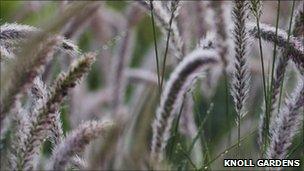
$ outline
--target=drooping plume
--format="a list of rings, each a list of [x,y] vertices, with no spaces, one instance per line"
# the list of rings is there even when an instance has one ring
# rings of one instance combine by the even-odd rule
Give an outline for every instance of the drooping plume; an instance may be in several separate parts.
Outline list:
[[[176,68],[171,75],[166,85],[162,95],[161,101],[156,113],[156,117],[153,124],[153,133],[151,151],[151,156],[153,160],[158,161],[162,160],[162,156],[168,139],[170,135],[170,131],[174,117],[174,113],[176,109],[178,104],[181,102],[183,95],[187,89],[187,87],[193,80],[197,74],[197,70],[198,71],[205,68],[218,62],[218,55],[214,50],[209,50],[197,49],[185,57],[183,61]]]

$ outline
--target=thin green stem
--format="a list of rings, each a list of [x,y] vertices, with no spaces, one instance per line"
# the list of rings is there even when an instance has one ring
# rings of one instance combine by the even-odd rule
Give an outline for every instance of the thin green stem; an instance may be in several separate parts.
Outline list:
[[[169,46],[171,31],[172,29],[171,28],[174,17],[175,8],[174,10],[173,8],[171,15],[169,23],[169,28],[166,42],[166,46],[164,56],[162,67],[162,74],[160,85],[160,86],[162,90],[164,76],[165,74],[165,68],[167,56]]]
[[[199,170],[204,170],[205,167],[208,167],[215,161],[219,158],[228,153],[229,151],[238,146],[238,142],[235,143],[231,146],[227,148],[222,152],[220,153],[215,157],[211,160],[207,164],[202,166]],[[257,128],[256,128],[244,137],[241,139],[241,143],[242,142],[248,138],[252,135],[257,131]]]
[[[257,26],[259,38],[258,37],[259,43],[260,58],[261,62],[262,70],[263,86],[264,95],[265,107],[266,108],[265,111],[265,115],[268,110],[267,101],[267,89],[265,75],[265,70],[263,53],[262,42],[260,34],[260,25],[259,16],[257,16],[256,19],[257,22]],[[262,132],[263,140],[267,139],[266,138],[266,135],[264,129],[263,130],[263,134]],[[264,121],[264,123],[263,128],[267,127],[266,126]],[[265,147],[263,147],[263,151],[265,151]],[[264,142],[263,144],[265,144]]]
[[[231,126],[230,125],[229,104],[229,95],[228,80],[227,76],[226,67],[223,72],[224,72],[224,76],[225,92],[225,106],[226,120],[226,124],[227,130],[229,130]],[[230,138],[228,139],[228,143],[227,145],[229,146],[231,142],[230,143]],[[229,137],[231,137],[231,132],[229,132]]]
[[[202,122],[199,127],[198,131],[193,140],[188,150],[188,154],[189,152],[190,154],[193,149],[196,142],[199,138],[202,133],[203,133],[203,129],[206,122],[209,117],[211,112],[213,109],[213,104],[214,103],[210,104],[210,106]]]
[[[210,157],[210,152],[208,146],[207,141],[204,134],[202,134],[202,139],[206,141],[201,141],[203,142],[203,146],[205,150],[204,149],[205,158],[203,159],[205,159],[203,164],[208,163],[209,163]],[[211,171],[211,168],[210,169]]]
[[[197,170],[197,168],[193,161],[192,162],[191,158],[185,150],[181,147],[180,150],[187,159],[192,167],[195,169],[193,170]]]
[[[293,18],[295,4],[295,0],[293,0],[291,13],[289,25],[288,34],[287,42],[289,42],[290,37],[291,33],[291,30]],[[278,112],[280,111],[281,101],[282,96],[282,92],[284,84],[285,71],[283,74],[282,82],[280,88],[279,100],[278,105]],[[284,59],[286,57],[287,59],[287,56],[283,56]]]
[[[299,149],[300,148],[304,146],[304,142],[301,142],[299,143],[292,149],[290,151],[287,155],[286,159],[287,159],[291,158],[293,154],[297,152]]]
[[[155,50],[156,65],[157,69],[157,77],[158,81],[159,93],[159,97],[161,97],[161,93],[160,78],[159,64],[158,51],[157,45],[156,34],[155,23],[154,18],[153,7],[154,9],[153,5],[152,0],[150,0],[150,8],[151,16],[151,20],[153,31],[154,46]]]
[[[169,153],[169,157],[171,158],[173,154],[173,150],[175,146],[176,136],[177,136],[178,128],[180,120],[181,115],[183,110],[185,101],[185,96],[187,95],[184,95],[184,99],[181,106],[179,111],[178,116],[175,123],[174,130],[172,131],[174,131],[171,138],[172,140],[172,145],[170,147]]]

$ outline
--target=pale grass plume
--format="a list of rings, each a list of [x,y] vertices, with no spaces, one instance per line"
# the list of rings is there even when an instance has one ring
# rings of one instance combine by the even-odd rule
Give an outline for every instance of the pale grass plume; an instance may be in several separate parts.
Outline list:
[[[6,23],[0,26],[0,41],[1,39],[0,47],[2,50],[4,58],[5,57],[10,57],[8,58],[16,57],[15,52],[16,51],[18,50],[18,46],[22,45],[25,41],[30,39],[33,38],[39,34],[47,34],[42,30],[38,28],[31,26],[22,24],[10,23]],[[60,36],[59,35],[61,43],[60,41],[56,47],[56,49],[71,55],[78,55],[80,52],[79,48],[72,41]]]
[[[6,23],[0,26],[0,38],[1,42],[8,41],[14,42],[25,38],[35,34],[37,31],[38,33],[38,29],[32,26],[26,25],[16,24],[18,23],[14,23],[8,24],[10,23]]]
[[[11,129],[16,133],[11,137],[11,147],[9,150],[9,157],[10,157],[8,161],[9,163],[9,168],[7,169],[14,170],[19,170],[20,168],[18,167],[19,165],[21,154],[25,151],[26,147],[24,143],[27,137],[29,130],[29,126],[30,122],[27,111],[21,106],[21,104],[20,100],[17,100],[13,109],[10,117],[12,117],[12,125]]]
[[[172,126],[172,121],[175,115],[174,114],[176,110],[177,106],[182,100],[183,95],[187,89],[187,88],[197,74],[197,71],[201,70],[209,66],[218,63],[217,59],[218,55],[215,51],[209,50],[197,49],[185,57],[183,61],[176,68],[171,75],[168,81],[162,94],[160,105],[157,110],[155,119],[153,123],[153,134],[151,148],[151,154],[152,160],[156,161],[161,161],[163,158],[163,153],[167,143],[167,141],[170,136],[170,130]]]
[[[297,86],[290,96],[285,99],[285,105],[280,112],[276,117],[271,118],[272,123],[270,129],[271,131],[270,144],[267,150],[267,157],[270,159],[285,159],[290,146],[292,145],[293,140],[295,136],[300,130],[303,118],[303,114],[300,109],[300,108],[304,106],[304,85],[303,83],[304,79],[301,75],[298,81]]]
[[[260,23],[260,34],[261,38],[267,41],[272,43],[276,43],[278,47],[279,47],[283,50],[285,50],[291,55],[287,56],[290,57],[297,66],[301,73],[302,75],[304,72],[304,50],[303,43],[297,37],[291,36],[290,36],[288,40],[288,34],[284,31],[280,29],[278,29],[278,33],[276,38],[275,27],[266,24]],[[256,24],[254,23],[249,22],[247,25],[250,35],[256,38],[258,38],[258,31]]]
[[[63,99],[67,94],[68,89],[73,88],[76,84],[88,71],[95,59],[95,54],[89,53],[84,55],[79,59],[74,62],[67,73],[61,73],[55,81],[53,85],[50,90],[49,94],[47,98],[41,107],[34,110],[35,114],[30,127],[30,134],[25,142],[26,150],[23,156],[24,161],[20,165],[26,170],[30,170],[36,167],[34,162],[37,157],[39,150],[44,139],[47,138],[51,130],[60,131],[60,124],[58,120],[58,109]],[[52,127],[54,123],[56,127]],[[57,132],[59,134],[61,133]]]
[[[47,39],[42,43],[35,44],[32,46],[37,46],[36,52],[32,52],[28,54],[23,55],[18,59],[14,60],[1,74],[1,122],[5,116],[10,109],[13,104],[14,104],[16,95],[23,92],[32,85],[32,82],[37,75],[43,71],[46,63],[52,59],[54,53],[54,49],[60,41],[60,37],[52,37]],[[18,70],[15,69],[18,68]]]
[[[89,121],[82,124],[74,131],[68,135],[67,136],[63,141],[63,142],[56,146],[52,157],[52,160],[49,167],[50,169],[59,170],[65,169],[65,167],[72,157],[76,154],[78,154],[83,151],[88,144],[99,136],[104,134],[107,130],[113,127],[113,122],[109,121]]]
[[[234,102],[235,109],[238,115],[237,120],[237,124],[240,124],[240,120],[247,114],[246,107],[246,101],[248,97],[250,77],[249,74],[249,69],[247,60],[248,42],[248,33],[245,24],[247,20],[248,14],[248,6],[247,2],[243,1],[235,1],[234,4],[233,10],[234,28],[233,32],[234,38],[235,59],[234,66],[234,70],[232,82],[232,94]]]

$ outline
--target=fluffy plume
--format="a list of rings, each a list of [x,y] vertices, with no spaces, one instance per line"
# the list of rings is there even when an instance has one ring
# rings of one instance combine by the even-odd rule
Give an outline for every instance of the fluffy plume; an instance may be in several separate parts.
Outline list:
[[[38,46],[36,51],[28,54],[20,56],[19,60],[16,60],[8,67],[6,69],[3,73],[1,71],[1,105],[0,103],[1,109],[1,122],[5,116],[10,109],[10,107],[14,104],[16,96],[20,93],[24,92],[32,83],[34,79],[38,74],[42,72],[45,64],[53,57],[54,51],[55,46],[60,42],[60,38],[56,37],[53,37],[46,40],[46,42],[40,43],[36,46]],[[18,70],[14,69],[18,68]]]
[[[161,100],[160,105],[156,113],[156,117],[153,124],[153,132],[151,152],[151,156],[153,160],[158,161],[162,160],[162,154],[166,145],[168,140],[173,118],[174,118],[174,113],[178,105],[182,99],[183,95],[187,89],[187,87],[192,81],[197,74],[197,71],[210,65],[217,63],[217,59],[218,55],[215,51],[209,50],[197,49],[185,57],[183,61],[176,68],[171,75],[165,87]]]
[[[247,48],[248,44],[247,39],[248,35],[245,25],[247,17],[247,2],[243,1],[235,1],[235,4],[233,10],[234,25],[234,29],[233,34],[234,32],[235,54],[235,62],[234,64],[235,68],[232,81],[232,93],[234,100],[235,109],[238,115],[237,122],[239,125],[241,119],[246,113],[245,105],[249,90],[249,76],[247,58]]]
[[[32,26],[27,25],[23,25],[14,23],[10,24],[8,23],[6,23],[0,26],[0,40],[3,41],[17,41],[27,37],[29,37],[39,31],[38,29]]]
[[[291,36],[290,37],[288,42],[288,34],[284,31],[280,29],[278,29],[278,33],[276,38],[276,35],[275,28],[266,24],[261,23],[260,26],[260,32],[261,38],[265,39],[265,40],[270,42],[275,43],[282,49],[286,49],[292,58],[292,59],[297,66],[301,73],[304,73],[304,49],[303,45],[300,40],[295,37]],[[258,38],[258,31],[257,27],[255,23],[250,23],[247,25],[250,35],[251,35],[257,38]]]
[[[24,143],[27,137],[29,130],[29,122],[28,113],[23,109],[19,100],[18,100],[15,105],[15,106],[12,110],[12,128],[15,133],[12,137],[10,153],[9,165],[9,169],[12,170],[19,170],[18,165],[19,167],[19,161],[21,160],[20,155],[25,151],[26,147]]]
[[[93,140],[105,132],[109,127],[113,126],[113,123],[109,121],[102,121],[104,122],[96,121],[90,121],[85,123],[84,123],[77,129],[71,133],[56,147],[55,148],[50,166],[50,169],[55,170],[61,170],[65,169],[66,164],[68,163],[72,156],[79,153],[83,151],[86,146],[87,145]]]
[[[37,28],[32,26],[24,25],[14,23],[12,24],[6,23],[0,26],[0,38],[1,42],[0,45],[1,49],[3,49],[4,56],[12,57],[15,56],[13,52],[16,48],[14,44],[24,40],[29,39],[38,34],[40,34],[44,32]],[[56,47],[57,50],[60,50],[67,53],[71,55],[76,55],[80,53],[78,47],[69,40],[66,39],[62,37],[60,37],[60,41],[61,41]]]
[[[249,8],[252,13],[254,17],[259,18],[260,18],[260,17],[262,13],[262,1],[260,0],[250,0],[250,4]]]
[[[21,164],[22,168],[26,170],[32,170],[35,166],[34,162],[37,155],[39,151],[41,145],[44,139],[47,138],[48,134],[51,129],[58,129],[52,124],[56,124],[56,118],[58,118],[57,113],[60,104],[67,93],[68,89],[74,87],[76,84],[82,77],[86,73],[87,73],[95,58],[95,54],[90,53],[85,55],[74,63],[72,65],[70,69],[67,73],[63,73],[59,75],[50,91],[49,95],[42,106],[34,111],[35,112],[33,120],[30,129],[29,135],[25,143],[26,147],[27,147],[25,152],[23,155],[24,160]]]
[[[273,159],[282,159],[286,158],[287,153],[288,149],[291,145],[294,137],[300,128],[303,118],[303,114],[299,110],[304,104],[304,85],[303,83],[304,79],[302,76],[298,83],[297,87],[292,94],[291,97],[285,100],[285,105],[281,111],[277,116],[272,118],[272,123],[270,129],[272,132],[270,141],[270,145],[267,151],[268,158]]]

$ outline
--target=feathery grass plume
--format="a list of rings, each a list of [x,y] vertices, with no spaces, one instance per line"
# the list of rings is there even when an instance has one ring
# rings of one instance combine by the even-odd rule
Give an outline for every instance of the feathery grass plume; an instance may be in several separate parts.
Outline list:
[[[152,1],[153,5],[153,12],[158,25],[159,23],[162,32],[165,36],[167,34],[170,29],[171,34],[170,39],[170,47],[177,58],[180,59],[184,56],[183,47],[184,46],[180,33],[177,23],[174,19],[178,14],[178,13],[180,6],[180,1],[176,0],[170,2],[172,8],[171,11],[165,9],[160,1]],[[139,1],[139,4],[146,9],[146,12],[150,12],[150,3],[141,1]],[[170,28],[170,21],[172,17],[172,23]],[[171,15],[172,13],[173,11],[173,16]]]
[[[27,44],[28,47],[23,48],[26,49],[22,55],[24,58],[28,55],[24,55],[30,53],[32,48],[30,47],[33,46],[37,46],[36,44],[42,41],[43,42],[42,40],[46,40],[48,36],[57,32],[63,28],[66,24],[68,20],[75,16],[75,14],[87,9],[86,7],[91,4],[96,4],[100,2],[93,2],[89,1],[91,2],[74,2],[68,5],[64,12],[59,15],[61,16],[56,16],[53,21],[46,24],[43,30],[44,31],[37,34],[39,35],[34,36],[30,43]],[[9,48],[7,46],[5,47],[1,46],[0,50],[2,59],[4,55],[12,55],[8,49],[4,50],[4,48]],[[66,46],[70,49],[69,43],[63,43],[62,46]],[[5,36],[3,36],[7,38],[9,37]],[[14,34],[15,36],[18,34]],[[2,121],[2,116],[1,119]]]
[[[65,26],[65,23],[78,12],[84,10],[86,6],[92,3],[99,3],[97,2],[74,2],[66,8],[65,12],[58,17],[50,24],[46,24],[46,26],[43,33],[39,33],[32,38],[24,47],[20,54],[19,59],[15,62],[3,72],[1,72],[1,81],[0,85],[1,89],[0,111],[0,124],[14,102],[15,96],[25,90],[27,86],[31,85],[33,80],[42,66],[49,60],[54,52],[54,48],[59,42],[61,38],[55,37],[56,38],[50,38],[49,34],[52,34],[60,29]],[[32,50],[32,47],[37,47],[39,53],[34,53]],[[44,46],[40,45],[43,41]],[[17,71],[16,68],[20,68]],[[54,39],[50,41],[49,39]],[[14,84],[13,86],[10,84]]]
[[[46,40],[46,42],[35,44],[34,45],[38,46],[36,52],[32,52],[28,55],[20,56],[20,58],[14,60],[6,69],[3,73],[1,71],[1,105],[0,103],[1,109],[1,122],[5,116],[9,111],[11,106],[14,104],[16,95],[20,93],[24,92],[38,74],[44,69],[44,65],[53,57],[54,51],[55,46],[60,42],[60,38],[56,37],[51,37]]]
[[[60,114],[59,111],[56,111],[54,114],[50,115],[49,119],[53,122],[49,123],[51,124],[51,130],[52,134],[51,136],[53,144],[55,145],[59,144],[62,140],[64,136],[63,132],[62,123],[60,118]]]
[[[31,26],[13,23],[14,24],[6,23],[0,26],[0,38],[1,42],[0,45],[1,49],[3,49],[4,56],[15,56],[13,52],[14,49],[16,49],[15,44],[18,42],[24,42],[24,40],[29,39],[36,35],[37,34],[41,34],[44,32],[43,31],[35,27]],[[76,55],[80,53],[78,47],[71,42],[71,41],[61,37],[61,41],[56,48],[57,49],[62,51],[71,55]]]
[[[272,122],[270,130],[272,131],[272,133],[270,141],[270,145],[267,151],[267,155],[269,159],[285,159],[288,151],[288,149],[291,145],[294,137],[298,132],[302,123],[303,117],[303,113],[301,113],[299,109],[304,105],[304,77],[300,76],[297,87],[293,92],[290,98],[285,98],[285,105],[277,116],[272,118]]]
[[[247,12],[248,6],[247,2],[240,0],[236,0],[233,9],[234,29],[233,34],[234,32],[235,54],[235,64],[234,62],[235,70],[233,75],[232,84],[232,97],[233,95],[235,109],[237,113],[237,117],[236,122],[238,126],[238,144],[240,140],[240,128],[241,120],[247,112],[245,108],[246,106],[246,101],[248,97],[250,76],[249,75],[248,69],[247,54],[246,56],[248,43],[247,41],[248,35],[245,25],[248,16]]]
[[[186,90],[188,85],[190,84],[196,75],[198,70],[202,69],[210,65],[216,64],[218,55],[215,51],[209,50],[197,49],[185,57],[183,61],[178,65],[171,75],[167,83],[163,92],[159,108],[158,108],[156,113],[156,117],[153,124],[153,133],[151,149],[151,154],[152,160],[157,161],[161,161],[164,150],[168,140],[173,118],[174,118],[174,113]]]
[[[50,169],[55,170],[64,170],[66,165],[70,161],[71,157],[83,151],[84,151],[84,149],[91,141],[95,139],[102,134],[108,129],[113,126],[113,123],[109,121],[88,121],[79,126],[76,130],[71,133],[64,139],[62,143],[55,147],[55,150],[52,156],[52,160],[50,164]]]
[[[9,150],[9,155],[10,159],[8,160],[9,164],[9,169],[12,170],[18,170],[21,169],[17,167],[20,160],[20,154],[22,154],[26,148],[24,141],[26,140],[29,129],[29,120],[27,110],[23,109],[19,100],[17,100],[13,109],[12,110],[12,131],[13,133],[11,139],[11,146]]]
[[[249,8],[252,13],[254,16],[254,17],[259,19],[262,13],[262,1],[260,0],[250,0],[250,4]]]
[[[36,116],[32,122],[30,127],[30,131],[27,139],[25,143],[26,149],[23,155],[23,162],[21,163],[21,167],[26,170],[32,170],[35,166],[35,159],[37,156],[41,145],[43,140],[48,136],[49,132],[52,128],[54,122],[57,123],[55,119],[59,116],[56,116],[59,106],[63,99],[67,94],[68,89],[74,87],[79,80],[83,77],[83,75],[87,73],[90,67],[94,61],[96,55],[92,53],[88,53],[83,55],[80,59],[74,62],[67,73],[61,73],[51,88],[50,92],[44,104],[39,108],[34,111],[35,112],[34,116]]]
[[[14,54],[11,49],[10,46],[12,46],[8,43],[2,43],[2,45],[0,45],[0,62],[1,64],[3,60],[4,62],[7,58],[8,59],[14,58]]]
[[[0,39],[1,59],[5,59],[5,57],[11,58],[15,57],[15,54],[13,52],[14,48],[14,44],[21,40],[34,34],[39,30],[37,28],[27,25],[22,25],[14,23],[12,24],[4,23],[6,24],[4,24],[0,26]]]
[[[49,92],[42,80],[38,77],[37,76],[34,80],[33,85],[31,88],[30,95],[32,97],[31,101],[32,101],[30,106],[29,113],[29,118],[30,122],[34,122],[36,117],[39,113],[36,110],[43,107],[43,105],[45,105],[47,98],[48,100]],[[49,119],[53,122],[49,123],[51,124],[51,130],[52,134],[51,136],[53,144],[57,144],[62,141],[63,135],[62,124],[60,118],[60,114],[58,110],[53,113],[55,114],[49,114]]]
[[[5,41],[13,42],[16,41],[29,37],[39,31],[38,30],[38,29],[32,26],[27,25],[23,25],[14,23],[10,24],[8,23],[6,23],[0,26],[0,36],[1,44]]]
[[[45,102],[45,99],[46,101],[48,95],[48,91],[46,86],[43,82],[39,76],[38,76],[34,79],[33,84],[29,92],[28,91],[28,95],[30,98],[30,103],[29,114],[29,118],[34,118],[38,116],[34,116],[35,112],[36,109],[41,107]]]
[[[85,168],[89,167],[86,165],[88,165],[87,161],[83,158],[82,158],[77,155],[76,156],[72,158],[70,162],[71,162],[71,169],[73,170],[77,169],[75,170],[85,170]]]
[[[275,28],[266,24],[264,24],[260,23],[260,36],[265,40],[270,42],[275,43],[281,48],[287,50],[290,55],[289,55],[297,66],[302,75],[303,73],[304,75],[304,48],[302,42],[298,38],[291,36],[290,37],[288,42],[288,34],[284,31],[280,29],[278,29],[278,33],[276,38]],[[259,38],[257,27],[255,23],[248,23],[248,25],[247,25],[250,35],[256,37],[254,38]]]
[[[303,37],[304,35],[304,15],[303,4],[304,6],[303,2],[299,2],[301,3],[298,5],[297,13],[296,11],[295,21],[293,27],[293,35],[297,37]]]

